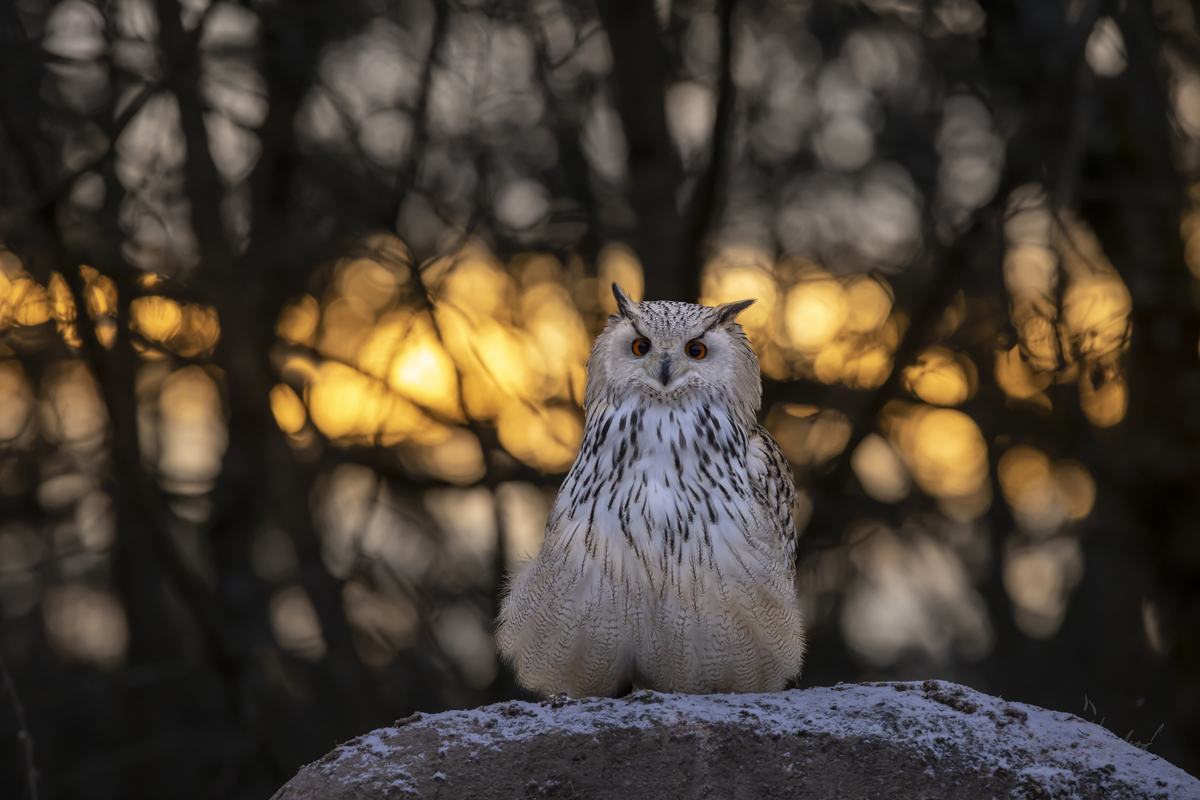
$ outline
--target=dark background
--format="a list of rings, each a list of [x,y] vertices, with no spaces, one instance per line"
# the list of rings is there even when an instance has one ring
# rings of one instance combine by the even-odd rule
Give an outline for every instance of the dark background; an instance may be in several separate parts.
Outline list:
[[[0,796],[48,798],[263,797],[337,743],[406,715],[522,698],[490,637],[504,572],[538,546],[548,505],[582,435],[583,366],[618,279],[635,298],[716,301],[759,298],[743,319],[764,367],[764,418],[796,469],[805,526],[797,559],[811,641],[800,686],[878,679],[949,679],[1010,699],[1075,712],[1200,775],[1200,193],[1200,35],[1188,0],[862,0],[396,1],[14,0],[0,4],[0,692]]]

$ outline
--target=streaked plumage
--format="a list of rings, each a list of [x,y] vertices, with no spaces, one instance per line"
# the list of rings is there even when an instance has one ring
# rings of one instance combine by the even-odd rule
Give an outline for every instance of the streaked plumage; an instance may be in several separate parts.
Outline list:
[[[758,363],[735,316],[753,301],[711,307],[669,302],[633,303],[614,285],[619,310],[596,341],[588,363],[585,430],[580,452],[552,508],[541,552],[514,577],[501,610],[497,638],[502,655],[513,664],[520,684],[549,695],[610,696],[636,686],[671,692],[757,692],[778,690],[799,673],[804,644],[794,585],[794,487],[790,469],[773,438],[755,421],[762,397]]]

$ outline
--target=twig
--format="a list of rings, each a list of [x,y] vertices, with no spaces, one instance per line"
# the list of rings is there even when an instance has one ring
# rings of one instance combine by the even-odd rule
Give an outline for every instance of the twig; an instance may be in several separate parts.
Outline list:
[[[434,0],[433,4],[435,15],[434,23],[430,36],[430,44],[421,76],[419,93],[411,113],[413,124],[413,134],[409,153],[404,168],[398,173],[395,189],[386,212],[391,217],[386,221],[391,228],[396,225],[402,205],[413,189],[418,176],[421,158],[428,141],[428,103],[432,93],[431,89],[435,62],[441,50],[449,24],[450,11],[446,0]]]
[[[0,654],[0,673],[3,677],[5,687],[11,695],[19,729],[17,735],[18,740],[22,743],[25,756],[26,774],[31,800],[38,800],[38,773],[34,761],[32,737],[28,730],[23,707],[19,697],[15,683],[8,669],[4,658]]]

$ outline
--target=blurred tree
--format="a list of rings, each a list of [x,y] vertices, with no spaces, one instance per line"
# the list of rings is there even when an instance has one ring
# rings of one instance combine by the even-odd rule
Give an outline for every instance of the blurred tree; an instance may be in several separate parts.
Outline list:
[[[743,319],[764,367],[764,418],[797,471],[806,526],[799,562],[812,644],[801,686],[859,679],[943,677],[1011,698],[1084,714],[1195,772],[1200,768],[1200,512],[1194,490],[1200,465],[1200,192],[1200,35],[1187,0],[1057,3],[944,0],[457,3],[18,0],[0,8],[0,653],[13,678],[0,693],[0,793],[30,793],[24,742],[32,741],[41,797],[264,796],[332,744],[404,715],[519,696],[490,639],[503,573],[539,544],[548,505],[578,446],[586,355],[612,304],[606,286],[616,279],[635,296],[713,302],[758,297]]]

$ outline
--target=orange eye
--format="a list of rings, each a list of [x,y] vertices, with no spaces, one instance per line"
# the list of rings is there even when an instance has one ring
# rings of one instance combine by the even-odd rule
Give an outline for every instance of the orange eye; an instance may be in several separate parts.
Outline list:
[[[632,342],[632,350],[635,355],[640,357],[646,355],[649,351],[651,346],[649,340],[645,338],[638,338]]]
[[[690,341],[685,347],[685,352],[692,358],[698,360],[702,359],[706,356],[707,350],[706,346],[701,341]]]

